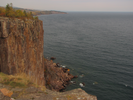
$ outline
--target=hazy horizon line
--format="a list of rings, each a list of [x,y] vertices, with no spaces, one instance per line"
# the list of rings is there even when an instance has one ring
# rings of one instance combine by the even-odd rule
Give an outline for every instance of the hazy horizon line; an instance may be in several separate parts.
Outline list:
[[[67,10],[69,11],[65,10],[54,10],[50,9],[52,10],[49,10],[45,9],[47,10],[41,9],[36,9],[28,8],[18,7],[14,6],[16,7],[12,7],[15,8],[28,9],[33,10],[46,11],[55,11],[68,12],[129,12],[133,13],[133,11],[103,11],[105,10],[101,11],[88,11],[90,10],[86,11],[79,11],[81,10],[77,11],[72,10],[74,11]],[[0,6],[0,7],[4,7],[5,6]]]

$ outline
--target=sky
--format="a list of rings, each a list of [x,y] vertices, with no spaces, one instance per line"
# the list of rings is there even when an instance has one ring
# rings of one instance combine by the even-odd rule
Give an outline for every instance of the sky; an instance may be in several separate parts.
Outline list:
[[[0,0],[0,6],[6,6],[7,3],[12,3],[14,7],[18,7],[32,9],[45,10],[49,10],[66,11],[100,11],[113,12],[111,11],[116,12],[133,12],[133,0]]]

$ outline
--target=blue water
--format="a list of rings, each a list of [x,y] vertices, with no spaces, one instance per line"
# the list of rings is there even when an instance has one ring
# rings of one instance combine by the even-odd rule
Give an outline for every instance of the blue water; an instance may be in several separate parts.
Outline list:
[[[69,85],[66,90],[72,90],[70,89],[80,88],[79,83],[81,82],[85,82],[85,87],[82,88],[84,90],[88,93],[97,96],[98,100],[133,100],[133,13],[124,13],[112,12],[108,13],[104,12],[75,12],[66,14],[44,15],[39,16],[39,19],[43,21],[44,35],[44,57],[56,57],[55,61],[70,68],[72,74],[80,76],[80,75],[84,74],[84,77],[80,77],[73,80],[77,83],[74,85]]]

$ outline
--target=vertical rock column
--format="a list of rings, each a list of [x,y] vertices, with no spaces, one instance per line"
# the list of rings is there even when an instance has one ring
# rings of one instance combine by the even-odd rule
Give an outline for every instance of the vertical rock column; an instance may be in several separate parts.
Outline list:
[[[43,38],[43,34],[44,34],[42,21],[38,20],[32,20],[28,19],[28,20],[13,19],[2,17],[0,17],[0,71],[7,74],[25,73],[29,76],[31,76],[33,81],[38,84],[42,85],[46,84],[44,82],[44,65],[43,48],[43,42],[44,44]]]

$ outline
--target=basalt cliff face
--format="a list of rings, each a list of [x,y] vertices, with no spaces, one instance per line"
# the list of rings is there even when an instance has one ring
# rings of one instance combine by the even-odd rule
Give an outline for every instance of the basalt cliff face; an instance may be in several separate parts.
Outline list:
[[[7,74],[25,73],[29,76],[32,76],[32,80],[36,83],[42,85],[46,84],[45,83],[44,78],[44,65],[43,48],[43,32],[44,34],[43,28],[42,21],[38,20],[29,20],[31,19],[26,20],[16,19],[17,18],[11,19],[13,18],[0,17],[0,71]]]
[[[52,61],[45,59],[44,61],[43,50],[43,44],[44,46],[43,35],[44,33],[43,28],[42,21],[38,20],[32,20],[28,19],[26,20],[6,18],[7,17],[1,17],[0,20],[0,71],[7,74],[25,73],[29,76],[31,76],[33,81],[38,84],[43,85],[52,90],[59,91],[61,91],[66,88],[66,86],[69,82],[74,76],[68,73],[70,72],[66,69],[62,68],[58,66]]]

